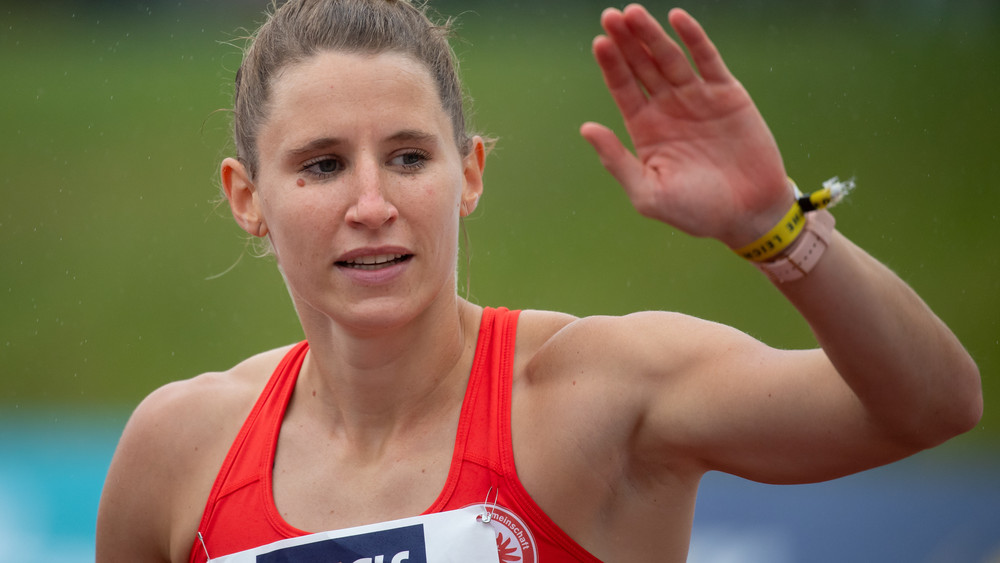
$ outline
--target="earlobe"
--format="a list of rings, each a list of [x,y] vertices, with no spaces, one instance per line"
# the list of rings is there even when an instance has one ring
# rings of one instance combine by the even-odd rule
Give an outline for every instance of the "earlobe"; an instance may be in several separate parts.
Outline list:
[[[476,209],[478,202],[479,196],[475,195],[467,199],[463,199],[460,205],[460,216],[465,217],[469,215]]]
[[[465,183],[460,208],[460,215],[464,217],[470,215],[476,208],[484,188],[483,177],[485,162],[485,147],[483,139],[479,136],[475,136],[472,141],[474,146],[465,159]]]
[[[245,166],[238,160],[234,158],[225,158],[222,163],[220,171],[222,186],[234,218],[241,228],[251,235],[261,237],[265,236],[268,232],[260,208],[256,188]]]

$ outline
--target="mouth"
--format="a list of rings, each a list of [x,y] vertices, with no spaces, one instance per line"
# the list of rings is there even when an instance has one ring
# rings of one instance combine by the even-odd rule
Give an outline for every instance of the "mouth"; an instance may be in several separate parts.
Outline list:
[[[392,266],[406,261],[412,258],[412,254],[379,254],[381,255],[361,256],[349,260],[341,261],[337,261],[335,264],[340,267],[364,270],[375,270]]]

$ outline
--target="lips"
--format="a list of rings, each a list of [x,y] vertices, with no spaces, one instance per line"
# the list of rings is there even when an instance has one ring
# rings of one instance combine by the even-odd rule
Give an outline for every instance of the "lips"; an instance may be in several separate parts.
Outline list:
[[[375,270],[388,267],[405,261],[411,258],[412,254],[393,253],[385,254],[363,255],[344,260],[337,261],[336,265],[347,268],[365,270]]]

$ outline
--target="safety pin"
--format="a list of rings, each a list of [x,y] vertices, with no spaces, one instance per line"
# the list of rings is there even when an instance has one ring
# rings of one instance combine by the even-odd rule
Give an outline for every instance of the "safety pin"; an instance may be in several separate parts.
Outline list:
[[[493,490],[493,487],[491,486],[487,493],[486,498],[484,501],[484,513],[481,518],[484,523],[490,523],[492,519],[493,515],[493,511],[489,507],[489,498],[490,494]],[[497,500],[498,500],[499,491],[498,487],[495,496],[494,494],[493,509],[495,510]]]
[[[197,535],[197,536],[202,546],[206,556],[206,559],[209,563],[211,560],[211,558],[208,552],[202,533],[198,530]]]

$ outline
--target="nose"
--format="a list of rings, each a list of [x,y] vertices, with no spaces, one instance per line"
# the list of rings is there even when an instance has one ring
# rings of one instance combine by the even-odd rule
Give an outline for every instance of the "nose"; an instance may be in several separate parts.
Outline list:
[[[398,215],[398,209],[386,199],[384,191],[385,183],[378,165],[364,165],[355,169],[355,182],[357,193],[357,198],[347,210],[346,219],[349,224],[370,229],[376,229],[395,220]]]

